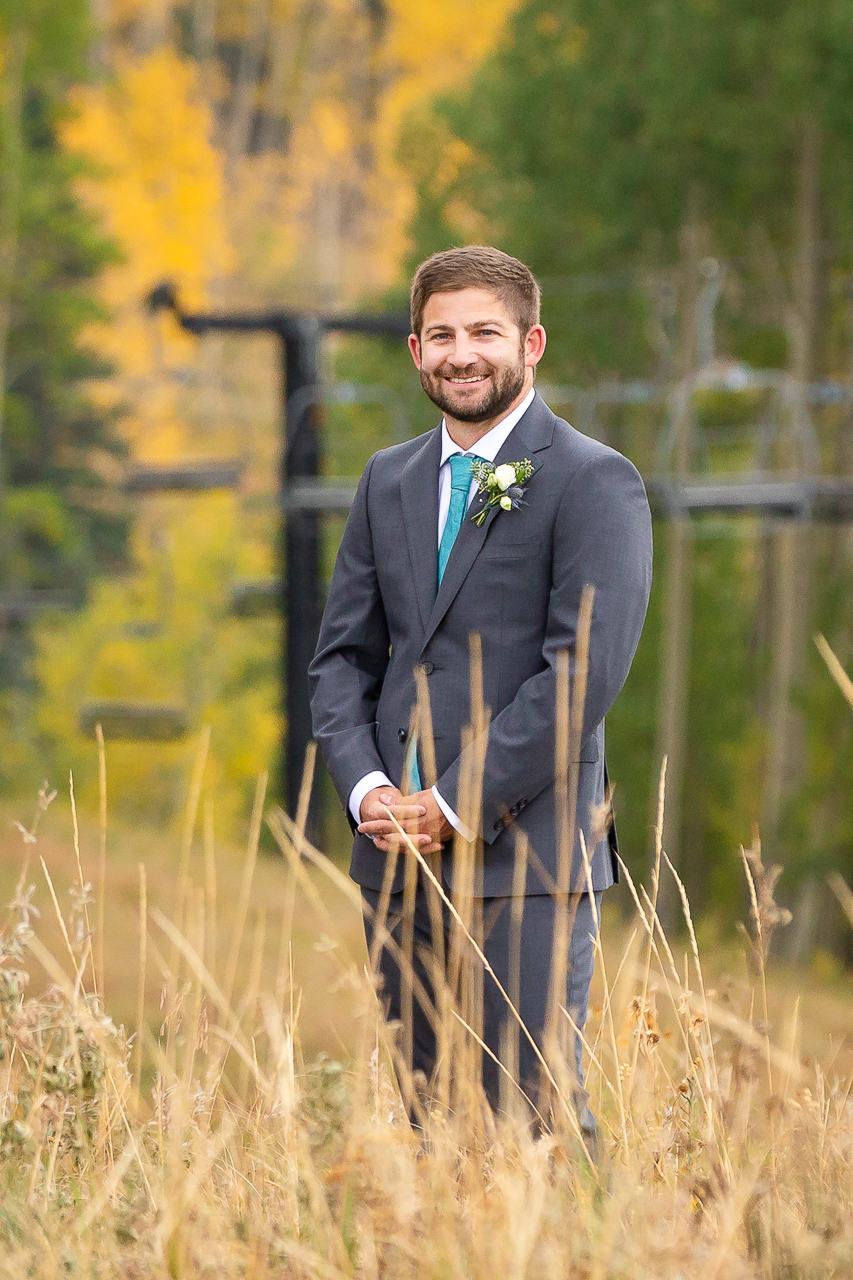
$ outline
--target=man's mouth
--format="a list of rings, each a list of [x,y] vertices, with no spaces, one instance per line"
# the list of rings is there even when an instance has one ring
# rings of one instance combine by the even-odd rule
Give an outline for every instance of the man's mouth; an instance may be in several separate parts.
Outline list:
[[[471,377],[460,378],[451,376],[447,376],[445,380],[454,385],[475,385],[480,383],[486,381],[489,375],[485,374]]]

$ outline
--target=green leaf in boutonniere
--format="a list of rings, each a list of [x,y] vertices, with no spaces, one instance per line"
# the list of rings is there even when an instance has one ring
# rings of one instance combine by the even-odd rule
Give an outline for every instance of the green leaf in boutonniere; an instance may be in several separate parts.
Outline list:
[[[471,518],[478,527],[482,525],[489,510],[497,505],[503,510],[509,511],[528,504],[524,501],[525,485],[533,473],[533,466],[528,458],[518,462],[511,462],[498,465],[482,461],[475,462],[472,467],[472,474],[478,483],[477,496],[486,496],[486,502]]]

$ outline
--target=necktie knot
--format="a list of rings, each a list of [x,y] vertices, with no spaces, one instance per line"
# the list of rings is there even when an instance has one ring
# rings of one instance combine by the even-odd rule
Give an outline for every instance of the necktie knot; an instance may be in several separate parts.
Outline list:
[[[451,488],[455,490],[462,490],[466,492],[470,486],[472,465],[476,458],[470,455],[454,454],[449,459],[451,470]]]

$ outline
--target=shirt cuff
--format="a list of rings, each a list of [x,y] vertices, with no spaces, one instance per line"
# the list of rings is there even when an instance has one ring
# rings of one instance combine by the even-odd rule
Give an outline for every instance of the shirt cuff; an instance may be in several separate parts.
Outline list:
[[[472,842],[476,837],[476,833],[472,832],[461,820],[455,812],[450,807],[439,793],[436,785],[431,788],[434,797],[440,809],[447,820],[467,841]]]
[[[394,787],[383,771],[374,770],[359,780],[352,789],[348,803],[350,812],[357,826],[361,823],[360,810],[362,802],[367,793],[373,789],[383,786]]]

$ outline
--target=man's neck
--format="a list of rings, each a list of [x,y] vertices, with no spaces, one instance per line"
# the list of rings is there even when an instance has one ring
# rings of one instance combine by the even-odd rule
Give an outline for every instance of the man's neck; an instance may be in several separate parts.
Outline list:
[[[519,394],[508,408],[494,418],[477,423],[458,421],[445,412],[444,418],[445,426],[452,441],[465,452],[470,451],[486,434],[503,421],[519,406],[529,393],[533,385],[533,378],[525,378],[525,384]]]

